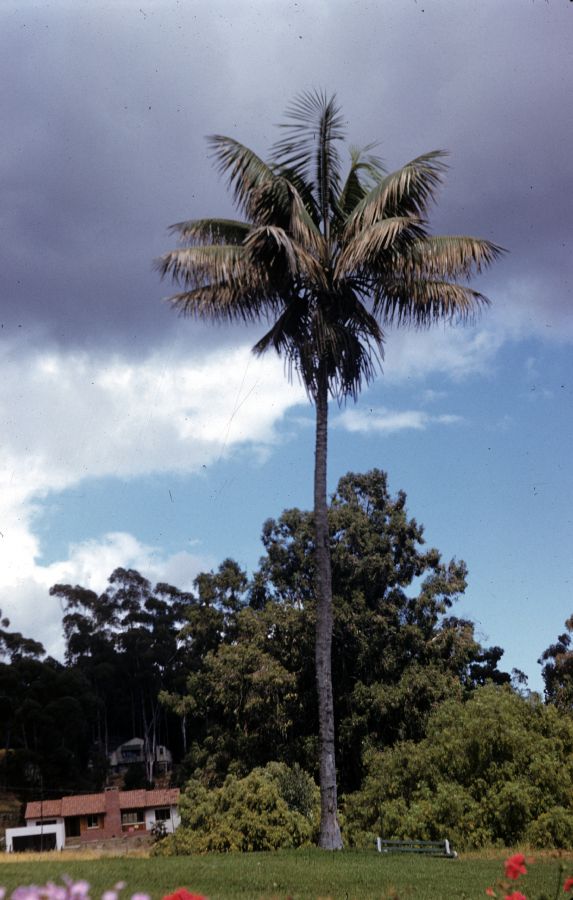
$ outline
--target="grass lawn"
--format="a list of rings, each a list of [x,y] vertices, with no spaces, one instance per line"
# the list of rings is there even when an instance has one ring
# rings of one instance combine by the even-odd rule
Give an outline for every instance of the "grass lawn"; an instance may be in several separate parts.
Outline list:
[[[234,898],[312,900],[327,898],[334,900],[368,900],[372,898],[418,898],[422,900],[472,900],[485,897],[485,888],[493,884],[503,871],[502,861],[507,854],[469,855],[456,860],[378,854],[374,851],[347,851],[329,854],[314,849],[271,853],[229,854],[168,858],[109,857],[77,859],[64,853],[40,859],[36,856],[3,857],[0,861],[0,883],[9,893],[20,884],[43,884],[50,880],[61,881],[63,875],[86,880],[92,885],[92,898],[99,898],[103,891],[121,880],[126,881],[125,898],[136,892],[149,893],[155,900],[181,886],[207,896],[212,900],[224,900]],[[545,857],[538,860],[516,886],[529,897],[535,897],[543,891],[555,896],[560,860]],[[573,874],[573,859],[563,860],[567,874]]]

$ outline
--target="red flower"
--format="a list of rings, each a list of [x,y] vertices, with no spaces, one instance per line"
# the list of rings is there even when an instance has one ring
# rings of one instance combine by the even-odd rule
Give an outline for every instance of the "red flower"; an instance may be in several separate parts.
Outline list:
[[[508,858],[505,862],[505,876],[512,880],[516,880],[522,874],[526,874],[525,857],[524,855],[519,853]],[[511,898],[511,900],[520,900],[517,896]]]
[[[486,895],[490,897],[495,897],[498,895],[496,895],[494,890],[492,887],[488,887],[485,891]]]
[[[179,888],[173,893],[169,895],[165,895],[161,900],[208,900],[205,896],[189,892],[186,888]]]
[[[563,891],[567,893],[571,891],[573,887],[573,877],[568,877],[565,881],[563,887]]]
[[[526,896],[520,892],[516,891],[511,894],[509,894],[505,896],[505,900],[527,900]]]

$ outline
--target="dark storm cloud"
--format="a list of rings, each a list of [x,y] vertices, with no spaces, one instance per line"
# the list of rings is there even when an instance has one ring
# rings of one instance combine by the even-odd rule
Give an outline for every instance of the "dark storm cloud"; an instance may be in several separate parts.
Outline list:
[[[568,97],[571,82],[570,39],[573,22],[573,5],[563,0],[549,2],[398,0],[381,5],[364,2],[251,3],[141,2],[8,4],[2,9],[1,79],[12,87],[2,99],[3,143],[0,161],[2,265],[0,275],[4,335],[19,328],[64,345],[116,347],[135,352],[181,331],[181,325],[159,300],[170,291],[152,270],[152,260],[170,245],[165,227],[185,216],[230,213],[229,198],[207,159],[204,135],[216,131],[232,134],[264,153],[274,138],[273,129],[291,95],[313,85],[337,91],[349,123],[349,139],[359,144],[379,139],[381,154],[391,167],[425,150],[443,146],[451,151],[452,170],[433,221],[437,228],[479,234],[503,244],[512,252],[487,279],[487,290],[494,298],[520,286],[556,325],[568,313],[571,246],[567,226],[571,181]],[[201,337],[219,343],[225,332],[205,329]]]

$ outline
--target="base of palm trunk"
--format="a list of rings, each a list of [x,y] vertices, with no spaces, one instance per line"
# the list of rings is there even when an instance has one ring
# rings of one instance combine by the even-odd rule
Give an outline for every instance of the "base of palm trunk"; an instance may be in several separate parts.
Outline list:
[[[321,816],[318,846],[323,849],[330,850],[339,850],[343,848],[343,843],[338,820],[337,807],[337,795],[336,782],[330,782],[331,786],[325,789],[321,787]]]
[[[318,843],[319,848],[327,850],[339,850],[343,849],[343,844],[339,825],[336,816],[326,822],[321,823],[321,828]]]

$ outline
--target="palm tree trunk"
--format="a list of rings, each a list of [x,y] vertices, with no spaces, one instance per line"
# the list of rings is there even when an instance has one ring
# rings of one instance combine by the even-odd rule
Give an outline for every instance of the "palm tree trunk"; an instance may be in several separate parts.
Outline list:
[[[332,689],[331,652],[333,625],[331,566],[330,555],[327,498],[327,436],[328,414],[328,385],[325,367],[321,365],[319,369],[318,382],[315,400],[316,410],[315,476],[314,481],[314,509],[316,553],[316,583],[317,605],[315,655],[319,718],[319,743],[321,814],[319,846],[328,850],[342,849],[342,840],[337,815],[337,793],[335,755],[333,693]]]

